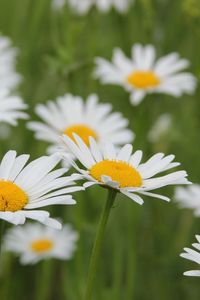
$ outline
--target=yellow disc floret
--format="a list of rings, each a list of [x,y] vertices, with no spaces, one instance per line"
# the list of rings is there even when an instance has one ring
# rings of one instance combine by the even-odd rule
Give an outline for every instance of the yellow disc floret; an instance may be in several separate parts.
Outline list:
[[[127,187],[140,187],[142,184],[142,180],[141,176],[137,170],[133,167],[127,163],[122,161],[109,160],[106,160],[99,162],[93,166],[90,170],[90,175],[97,180],[101,182],[102,182],[102,175],[110,176],[112,180],[118,182],[120,187],[122,188]]]
[[[157,86],[160,84],[160,80],[154,72],[150,71],[135,71],[128,76],[127,81],[129,84],[139,89],[141,89],[152,88]]]
[[[76,133],[85,143],[85,144],[89,146],[89,138],[90,136],[97,140],[97,135],[94,130],[87,126],[83,124],[77,124],[72,126],[71,126],[67,128],[64,132],[64,134],[71,138],[74,142],[75,140],[73,134],[74,133]]]
[[[51,240],[47,239],[39,239],[41,240],[37,240],[32,243],[31,246],[32,251],[36,252],[37,253],[45,252],[51,250],[53,247],[53,242]]]
[[[14,212],[23,209],[24,207],[28,202],[28,198],[24,191],[19,187],[15,184],[9,181],[0,180],[0,211],[10,211]]]

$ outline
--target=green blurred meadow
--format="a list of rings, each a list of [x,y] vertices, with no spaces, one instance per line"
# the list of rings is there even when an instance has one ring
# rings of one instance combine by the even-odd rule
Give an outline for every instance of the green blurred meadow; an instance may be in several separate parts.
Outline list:
[[[62,11],[56,12],[51,10],[51,0],[0,0],[0,32],[10,37],[15,45],[20,49],[17,68],[24,78],[18,92],[29,105],[29,112],[32,119],[37,119],[33,110],[37,103],[43,103],[67,92],[86,98],[88,94],[95,92],[99,94],[101,102],[111,102],[115,111],[121,111],[130,121],[130,127],[136,134],[134,148],[144,150],[144,159],[161,150],[167,154],[174,153],[184,169],[188,171],[190,180],[200,184],[200,154],[200,92],[199,87],[194,96],[185,96],[177,99],[166,95],[149,95],[137,108],[130,105],[128,93],[118,86],[102,85],[92,78],[94,56],[111,57],[113,48],[117,46],[121,48],[129,55],[131,46],[136,42],[155,44],[159,56],[175,51],[191,61],[191,72],[200,80],[200,0],[137,0],[126,15],[120,15],[114,10],[104,15],[93,9],[84,18],[73,14],[66,5]],[[193,243],[195,234],[200,234],[200,219],[194,218],[191,211],[178,209],[176,204],[164,202],[146,197],[145,204],[141,207],[124,196],[118,196],[110,217],[99,262],[93,300],[198,300],[200,293],[199,279],[183,277],[182,272],[196,268],[195,264],[178,257],[183,248]],[[96,186],[84,192],[74,194],[79,203],[75,206],[57,207],[51,209],[53,216],[63,217],[63,222],[71,222],[80,234],[77,251],[73,259],[67,262],[54,260],[42,262],[34,266],[21,266],[14,256],[7,254],[1,258],[0,283],[0,300],[81,300],[85,288],[90,254],[100,214],[106,195],[105,191]],[[45,154],[47,144],[34,139],[33,133],[27,130],[23,120],[18,127],[11,129],[11,135],[5,140],[0,141],[0,157],[9,149],[16,149],[18,153],[31,153],[32,159]],[[172,114],[173,125],[169,133],[158,142],[153,144],[147,140],[148,131],[163,112]],[[163,194],[173,196],[173,188],[163,188]]]

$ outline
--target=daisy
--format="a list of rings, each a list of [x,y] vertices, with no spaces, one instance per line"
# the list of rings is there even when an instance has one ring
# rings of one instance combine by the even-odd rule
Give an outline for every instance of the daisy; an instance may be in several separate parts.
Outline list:
[[[127,129],[128,121],[119,113],[115,113],[111,112],[112,108],[111,104],[100,104],[98,101],[98,96],[94,94],[90,95],[85,103],[81,97],[70,95],[72,94],[67,94],[62,97],[58,97],[55,102],[50,101],[45,105],[40,104],[36,106],[36,112],[43,122],[29,122],[27,127],[35,132],[35,138],[49,142],[54,146],[48,147],[48,153],[53,153],[57,151],[60,146],[62,148],[61,136],[64,134],[74,140],[73,133],[78,134],[84,141],[89,146],[89,136],[92,136],[101,146],[105,141],[109,141],[118,146],[127,143],[132,142],[134,137],[133,132]]]
[[[25,223],[26,218],[32,219],[53,227],[61,228],[61,224],[55,220],[49,218],[49,212],[41,210],[35,210],[38,208],[50,205],[63,204],[75,204],[76,202],[69,193],[84,189],[80,187],[74,186],[74,184],[72,176],[62,176],[66,171],[66,169],[53,170],[60,160],[56,155],[49,157],[45,156],[35,160],[25,166],[30,156],[25,154],[17,157],[15,151],[8,151],[3,158],[0,164],[0,218],[16,225]]]
[[[124,13],[128,11],[129,6],[131,2],[134,2],[131,0],[86,0],[68,0],[69,4],[74,11],[81,15],[88,13],[88,12],[94,5],[100,12],[105,13],[106,13],[113,7],[120,13]]]
[[[0,36],[0,89],[4,88],[5,89],[14,89],[20,83],[21,79],[21,75],[19,75],[16,71],[16,58],[18,53],[18,49],[12,47],[12,43],[10,39],[8,37]]]
[[[198,264],[200,264],[200,253],[195,250],[188,248],[184,248],[185,252],[181,253],[180,256],[186,259],[196,262]],[[189,276],[200,276],[200,270],[194,270],[190,271],[184,272],[184,275]],[[197,238],[198,243],[193,243],[192,246],[199,251],[200,251],[200,235],[196,235],[196,240]]]
[[[57,230],[52,228],[46,227],[40,224],[27,224],[24,226],[14,227],[8,230],[4,238],[4,249],[11,252],[15,253],[20,256],[20,260],[21,264],[34,264],[44,259],[55,258],[63,260],[67,260],[71,259],[73,255],[76,248],[76,244],[78,237],[77,232],[73,230],[71,226],[66,224],[61,230]]]
[[[186,208],[191,209],[194,211],[194,215],[198,217],[200,217],[200,185],[196,184],[194,184],[189,187],[185,188],[180,187],[176,188],[175,193],[175,198],[177,203],[179,204],[180,208]]]
[[[106,144],[102,150],[91,136],[90,141],[90,146],[88,147],[78,135],[74,134],[74,141],[67,136],[63,136],[63,141],[84,167],[85,169],[80,169],[74,161],[71,163],[82,176],[82,178],[88,181],[84,186],[88,187],[96,184],[113,189],[127,196],[139,204],[143,204],[143,199],[137,194],[159,198],[163,200],[169,201],[171,200],[167,197],[153,193],[154,190],[168,185],[185,184],[191,183],[187,179],[187,173],[184,171],[179,171],[173,172],[167,175],[154,178],[151,178],[158,174],[171,169],[179,165],[177,162],[173,162],[174,158],[174,155],[170,155],[166,156],[162,153],[155,154],[145,163],[141,163],[143,153],[139,150],[132,154],[132,145],[127,144],[117,151],[112,144]]]
[[[166,135],[169,131],[172,125],[172,116],[169,114],[165,113],[160,116],[159,117],[154,124],[150,130],[148,134],[148,140],[152,143],[158,142],[161,137]]]
[[[26,119],[28,118],[28,114],[22,111],[27,108],[27,106],[22,100],[19,96],[15,96],[9,95],[8,91],[3,89],[1,90],[0,91],[0,123],[3,122],[16,126],[17,124],[17,119]]]
[[[52,9],[56,11],[62,10],[66,2],[66,0],[52,0]]]
[[[100,79],[101,83],[106,84],[116,84],[124,87],[130,94],[130,100],[133,105],[138,105],[148,93],[163,93],[178,97],[182,96],[183,93],[192,94],[194,93],[196,85],[196,79],[192,74],[182,71],[189,66],[189,62],[185,59],[181,59],[178,53],[172,53],[160,58],[156,62],[156,52],[154,46],[150,45],[144,46],[140,44],[135,44],[132,48],[132,58],[130,59],[125,56],[121,49],[118,48],[114,49],[112,62],[111,62],[99,57],[95,59],[96,67],[94,75],[95,77]]]

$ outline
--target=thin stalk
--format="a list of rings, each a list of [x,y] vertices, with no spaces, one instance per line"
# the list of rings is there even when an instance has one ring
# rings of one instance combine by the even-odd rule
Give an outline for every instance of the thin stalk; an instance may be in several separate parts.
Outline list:
[[[90,261],[88,276],[87,281],[86,290],[84,298],[84,300],[91,300],[92,298],[92,294],[95,276],[97,267],[97,263],[102,243],[105,230],[107,222],[109,217],[110,211],[112,207],[116,197],[117,192],[113,189],[108,190],[108,196],[104,207],[101,215],[96,235],[95,241],[93,247],[91,256]]]
[[[1,220],[0,231],[0,274],[1,276],[2,268],[3,268],[2,265],[2,249],[3,237],[5,229],[5,221],[3,220]]]

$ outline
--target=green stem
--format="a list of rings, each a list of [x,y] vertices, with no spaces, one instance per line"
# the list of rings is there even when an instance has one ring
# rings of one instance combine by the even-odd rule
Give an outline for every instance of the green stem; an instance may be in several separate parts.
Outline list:
[[[51,284],[53,273],[54,265],[54,261],[52,260],[43,260],[38,267],[38,273],[36,273],[37,278],[36,279],[36,288],[35,299],[38,300],[45,300],[49,299],[50,295],[52,291],[51,287],[52,285]]]
[[[108,193],[108,196],[103,210],[100,219],[97,231],[95,240],[92,251],[91,257],[90,259],[90,263],[88,275],[86,289],[84,300],[90,300],[92,299],[92,295],[93,287],[96,271],[97,266],[97,262],[99,255],[102,243],[106,225],[109,217],[110,211],[112,207],[117,193],[114,189],[110,189]]]
[[[1,220],[0,231],[0,274],[1,276],[2,268],[2,249],[3,237],[5,229],[5,221],[3,220]]]

